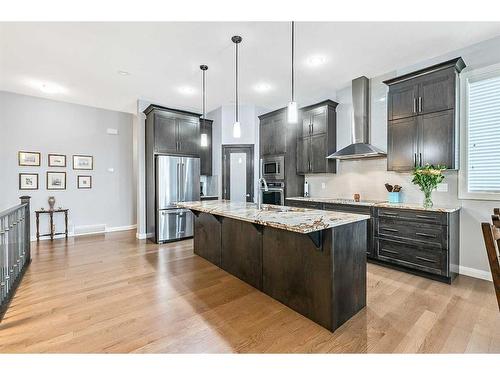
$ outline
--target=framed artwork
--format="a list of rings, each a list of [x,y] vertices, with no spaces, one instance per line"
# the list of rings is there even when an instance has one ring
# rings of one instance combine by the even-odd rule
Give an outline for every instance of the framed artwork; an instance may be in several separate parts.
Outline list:
[[[19,190],[38,190],[38,174],[32,173],[19,173]]]
[[[51,167],[66,167],[66,155],[56,154],[48,154],[48,166]]]
[[[92,187],[92,176],[82,175],[78,175],[77,178],[77,188],[80,189],[91,189]]]
[[[83,155],[73,155],[73,169],[76,170],[92,170],[93,168],[93,156]]]
[[[46,175],[46,186],[47,190],[65,190],[66,188],[66,172],[47,172]]]
[[[40,152],[35,152],[19,151],[18,154],[18,165],[21,166],[40,166],[41,156]]]

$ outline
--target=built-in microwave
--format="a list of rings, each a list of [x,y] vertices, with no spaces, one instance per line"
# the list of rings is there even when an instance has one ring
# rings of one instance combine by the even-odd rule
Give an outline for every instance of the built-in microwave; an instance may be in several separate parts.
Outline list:
[[[275,156],[271,157],[264,157],[261,161],[261,176],[266,179],[273,180],[284,180],[285,177],[284,172],[284,156]]]
[[[268,188],[266,192],[263,183],[260,187],[261,201],[264,204],[281,205],[285,205],[285,184],[282,182],[267,182]]]

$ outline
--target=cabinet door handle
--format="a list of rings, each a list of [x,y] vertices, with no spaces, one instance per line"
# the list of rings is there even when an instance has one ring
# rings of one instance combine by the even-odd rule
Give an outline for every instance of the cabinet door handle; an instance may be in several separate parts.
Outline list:
[[[416,259],[427,262],[434,263],[435,263],[435,260],[433,260],[426,258],[418,256],[416,256]]]
[[[418,101],[419,112],[422,112],[422,97],[419,96]]]
[[[385,213],[383,212],[378,216],[383,217],[397,217],[400,215],[393,213]]]
[[[382,248],[382,251],[393,254],[399,254],[399,252],[391,250],[385,249]]]
[[[423,215],[416,215],[417,218],[424,219],[434,220],[436,218],[432,217]]]
[[[392,232],[399,232],[399,230],[391,228],[381,228],[382,230]]]
[[[417,113],[417,103],[416,105],[417,100],[414,96],[413,101],[413,113]]]
[[[436,238],[436,235],[429,234],[417,232],[415,233],[418,237],[419,236],[430,238]]]
[[[422,153],[419,153],[419,166],[422,167]]]
[[[418,166],[417,165],[417,155],[418,154],[414,153],[414,167]]]
[[[311,127],[311,134],[315,133],[314,132],[314,125],[312,122]]]

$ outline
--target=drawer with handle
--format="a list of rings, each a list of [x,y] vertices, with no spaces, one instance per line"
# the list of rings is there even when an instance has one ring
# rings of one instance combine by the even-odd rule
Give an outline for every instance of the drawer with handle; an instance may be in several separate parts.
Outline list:
[[[385,237],[405,239],[411,241],[423,242],[431,246],[446,249],[447,247],[447,227],[441,225],[422,223],[407,221],[399,221],[398,219],[388,218],[379,218],[375,220],[375,236],[383,238]]]
[[[319,209],[319,210],[323,209],[323,204],[318,202],[304,201],[285,199],[285,205],[293,207],[307,208],[312,209]]]
[[[376,208],[374,211],[374,216],[378,218],[388,218],[404,220],[409,220],[417,222],[438,224],[443,225],[447,225],[447,217],[446,213],[431,211],[416,210],[406,209],[384,208]]]
[[[380,238],[376,240],[376,248],[378,259],[427,272],[440,275],[447,276],[447,252],[444,250],[438,250],[421,245],[411,244],[396,240]]]
[[[358,205],[349,204],[331,203],[324,203],[323,209],[326,210],[332,211],[336,211],[352,213],[370,215],[371,213],[371,208],[370,206]]]

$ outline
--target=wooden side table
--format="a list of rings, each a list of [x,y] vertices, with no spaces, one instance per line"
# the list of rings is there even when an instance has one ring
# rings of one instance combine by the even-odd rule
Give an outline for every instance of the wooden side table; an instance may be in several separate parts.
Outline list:
[[[50,236],[51,240],[53,240],[55,235],[65,234],[65,237],[68,238],[68,213],[69,209],[56,209],[52,210],[35,210],[36,220],[36,237],[38,242],[41,237]],[[54,213],[64,213],[65,219],[65,232],[55,232],[53,221]],[[44,234],[40,234],[39,229],[39,218],[40,214],[49,214],[50,226],[50,233]]]

